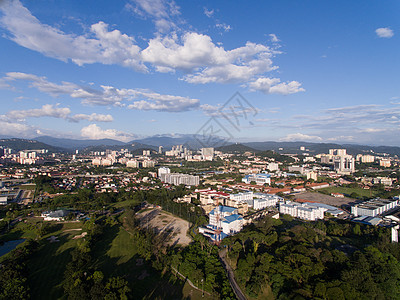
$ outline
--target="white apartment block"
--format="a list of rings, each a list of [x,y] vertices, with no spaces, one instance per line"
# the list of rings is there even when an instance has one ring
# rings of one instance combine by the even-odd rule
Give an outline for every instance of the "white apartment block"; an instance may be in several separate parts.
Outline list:
[[[335,172],[336,170],[338,174],[350,174],[355,172],[355,160],[352,156],[348,155],[344,156],[336,156],[334,159],[334,166]]]
[[[369,216],[374,217],[383,213],[398,206],[400,200],[396,199],[391,200],[387,199],[383,199],[375,198],[377,199],[372,199],[359,204],[357,204],[351,207],[351,213],[355,216]]]
[[[311,180],[317,181],[318,179],[318,173],[313,171],[306,173],[306,179],[308,180],[313,179]]]
[[[142,163],[143,167],[146,168],[150,168],[155,166],[155,161],[151,160],[144,160]]]
[[[276,195],[260,193],[256,193],[253,200],[246,200],[247,204],[255,210],[259,210],[264,209],[268,207],[275,207],[276,205],[279,201],[283,201],[283,198],[280,197]]]
[[[269,162],[266,168],[266,169],[272,172],[273,171],[278,171],[279,169],[279,164],[274,162]]]
[[[371,155],[364,155],[360,154],[356,156],[356,160],[361,162],[362,163],[373,163],[375,160],[375,156]]]
[[[136,160],[130,160],[126,162],[126,166],[129,167],[134,168],[138,168],[139,166],[139,162]]]
[[[161,178],[161,175],[164,174],[168,174],[170,173],[170,169],[167,167],[160,167],[158,170],[158,177]]]
[[[391,161],[388,159],[380,159],[379,164],[381,167],[390,167],[391,165]]]
[[[178,185],[182,184],[185,185],[191,186],[195,186],[199,185],[199,176],[195,176],[187,174],[175,173],[169,173],[165,174],[161,174],[161,181],[169,184]]]
[[[232,194],[229,196],[231,200],[239,202],[243,202],[249,200],[253,200],[253,192],[249,191],[251,192],[246,192],[234,194]]]
[[[204,160],[212,161],[214,157],[214,148],[201,148],[201,153],[203,161]]]
[[[279,212],[282,214],[288,214],[294,217],[299,218],[305,220],[314,221],[318,219],[323,219],[324,217],[324,213],[326,209],[309,205],[306,203],[300,203],[288,201],[285,202],[281,201],[283,202],[279,202]]]

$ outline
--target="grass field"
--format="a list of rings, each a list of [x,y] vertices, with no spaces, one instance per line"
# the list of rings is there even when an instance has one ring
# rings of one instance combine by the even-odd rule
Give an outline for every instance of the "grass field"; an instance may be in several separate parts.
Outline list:
[[[93,268],[102,271],[106,278],[117,276],[122,276],[128,281],[131,291],[130,298],[139,299],[202,299],[201,292],[191,287],[183,281],[177,278],[171,273],[167,272],[163,274],[152,267],[151,261],[146,261],[138,255],[138,250],[141,245],[136,245],[133,237],[122,225],[118,224],[111,227],[106,227],[100,240],[93,246],[91,254],[94,260]],[[79,240],[72,240],[74,236],[81,234],[82,223],[59,223],[60,229],[40,239],[38,249],[27,262],[29,272],[28,280],[31,291],[31,298],[44,300],[49,299],[66,299],[62,285],[66,266],[71,260],[71,251],[76,247]],[[26,230],[30,227],[25,223],[21,223],[14,228],[10,238],[27,238],[32,236],[36,237],[35,230]],[[52,235],[56,236],[59,242],[50,243],[47,239]]]
[[[124,200],[126,201],[117,202],[112,205],[113,207],[118,208],[123,208],[131,206],[134,206],[139,204],[139,202],[132,200]]]
[[[73,240],[72,237],[80,233],[79,231],[71,231],[65,232],[65,230],[80,228],[81,224],[79,223],[66,223],[61,230],[50,234],[44,237],[40,242],[40,247],[38,251],[34,253],[33,257],[29,261],[28,265],[29,271],[29,283],[30,283],[32,299],[60,299],[64,294],[62,283],[66,266],[71,259],[70,254],[71,250],[77,245],[77,240]],[[59,242],[51,243],[46,239],[52,235],[57,236]]]
[[[161,276],[161,274],[151,266],[151,262],[147,262],[137,255],[137,250],[140,245],[135,245],[133,237],[121,226],[114,226],[111,228],[107,228],[100,243],[97,243],[93,250],[93,255],[96,259],[95,268],[100,270],[107,276],[122,276],[126,278],[132,291],[134,291],[135,298],[140,299],[179,299],[183,298],[182,292],[184,284],[182,281],[176,279],[169,275]]]
[[[26,190],[30,190],[34,191],[36,188],[36,184],[23,184],[18,187],[21,189]]]
[[[344,196],[350,196],[352,193],[356,193],[357,194],[361,197],[369,197],[373,198],[377,193],[376,191],[372,190],[367,190],[360,188],[339,187],[338,187],[328,187],[330,188],[325,188],[317,190],[320,192],[323,191],[329,193],[342,193],[346,195]]]

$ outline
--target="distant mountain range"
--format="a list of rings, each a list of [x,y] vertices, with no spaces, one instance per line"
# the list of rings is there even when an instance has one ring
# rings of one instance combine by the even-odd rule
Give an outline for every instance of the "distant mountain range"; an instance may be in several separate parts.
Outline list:
[[[126,148],[131,151],[136,151],[142,149],[149,149],[158,150],[158,146],[163,146],[165,151],[175,145],[184,145],[191,149],[196,150],[204,147],[201,142],[193,135],[178,135],[174,136],[158,135],[150,137],[134,140],[128,143],[110,139],[92,140],[86,140],[55,138],[48,136],[42,136],[32,139],[4,138],[0,139],[0,146],[12,148],[17,151],[21,150],[38,149],[47,149],[50,151],[71,151],[75,150],[96,151],[102,151],[106,149],[118,150],[122,148]],[[400,147],[390,146],[374,146],[347,144],[323,143],[297,142],[279,142],[268,141],[264,142],[259,142],[235,143],[215,148],[218,150],[226,152],[238,152],[242,153],[247,151],[252,152],[271,150],[281,153],[288,153],[299,154],[307,152],[311,154],[326,153],[331,149],[345,148],[349,154],[353,155],[360,154],[376,154],[385,153],[400,156]],[[299,148],[304,146],[305,150]]]
[[[273,150],[282,153],[294,153],[301,154],[307,151],[300,150],[300,147],[304,147],[308,150],[310,154],[327,153],[329,152],[329,149],[336,149],[345,148],[348,154],[354,155],[359,154],[372,154],[387,153],[387,154],[400,156],[400,147],[392,146],[372,146],[364,145],[346,144],[324,143],[296,142],[277,142],[270,141],[266,142],[253,142],[243,143],[243,145],[259,150],[265,151],[266,150]]]
[[[62,151],[64,150],[60,147],[52,146],[39,141],[26,139],[10,138],[6,138],[8,139],[0,139],[0,145],[4,148],[10,148],[16,151],[25,150],[35,150],[46,149],[50,151],[51,152],[57,152]]]
[[[120,141],[110,139],[90,140],[67,139],[61,138],[56,138],[48,136],[40,136],[33,139],[35,140],[55,147],[68,149],[72,150],[77,149],[83,149],[87,147],[96,146],[112,146],[117,145],[122,146],[127,144]]]

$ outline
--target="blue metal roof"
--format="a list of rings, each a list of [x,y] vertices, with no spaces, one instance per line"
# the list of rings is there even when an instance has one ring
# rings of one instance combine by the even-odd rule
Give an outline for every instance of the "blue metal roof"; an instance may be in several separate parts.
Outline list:
[[[234,221],[243,219],[240,215],[236,214],[233,215],[229,216],[228,216],[224,218],[223,223],[229,223],[227,224],[234,222]]]

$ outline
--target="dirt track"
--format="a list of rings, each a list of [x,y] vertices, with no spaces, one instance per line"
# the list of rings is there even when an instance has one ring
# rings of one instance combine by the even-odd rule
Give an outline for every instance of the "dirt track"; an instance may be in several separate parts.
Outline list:
[[[189,228],[189,224],[188,222],[173,215],[169,213],[162,211],[161,209],[155,208],[156,209],[147,210],[143,212],[136,214],[139,219],[142,227],[149,227],[154,229],[158,234],[162,236],[166,244],[171,245],[178,245],[187,246],[192,240],[187,234]]]

